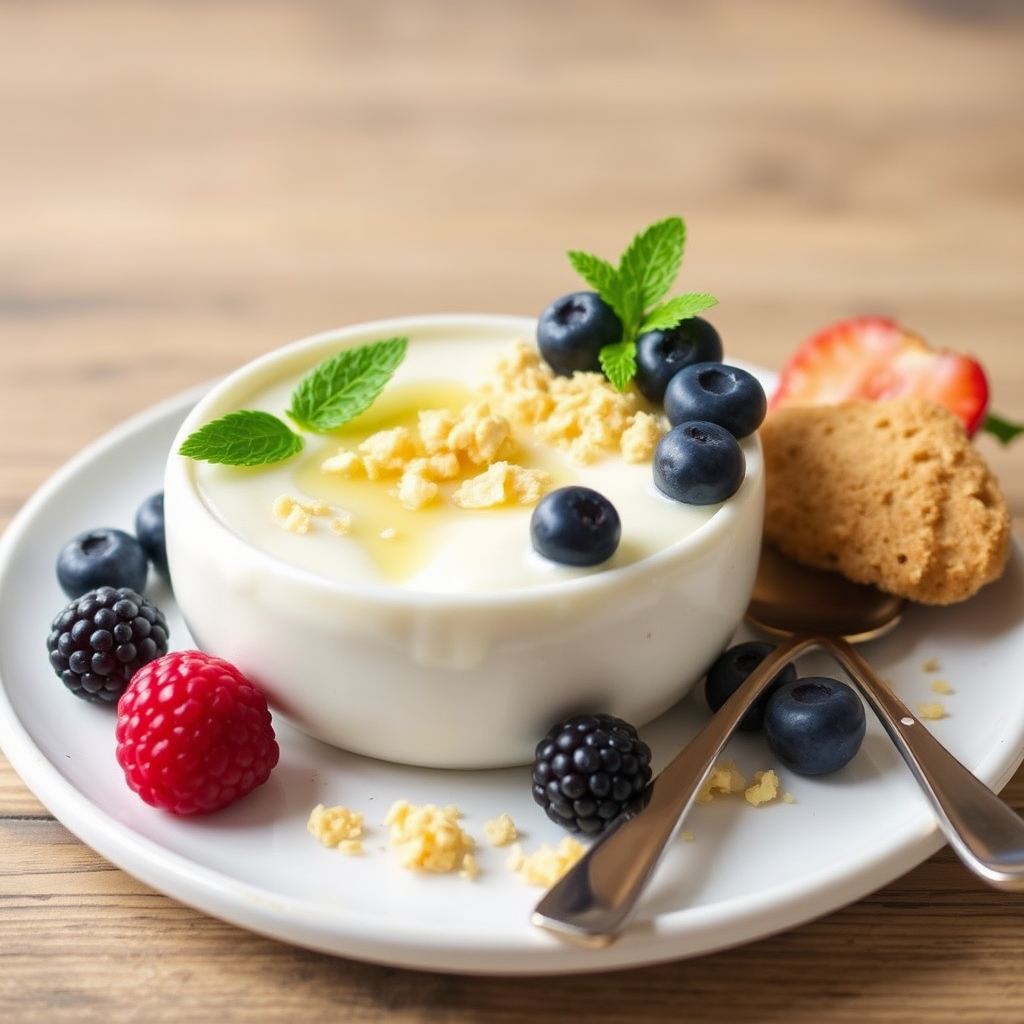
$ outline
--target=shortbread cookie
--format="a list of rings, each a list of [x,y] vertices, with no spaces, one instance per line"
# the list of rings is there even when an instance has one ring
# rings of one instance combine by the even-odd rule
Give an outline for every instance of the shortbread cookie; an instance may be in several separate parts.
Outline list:
[[[806,565],[839,571],[846,577],[922,603],[948,604],[964,600],[1001,575],[1009,555],[1012,520],[997,482],[957,418],[942,407],[924,399],[908,398],[883,402],[854,401],[834,405],[785,407],[772,411],[761,428],[767,472],[765,537],[784,553]]]

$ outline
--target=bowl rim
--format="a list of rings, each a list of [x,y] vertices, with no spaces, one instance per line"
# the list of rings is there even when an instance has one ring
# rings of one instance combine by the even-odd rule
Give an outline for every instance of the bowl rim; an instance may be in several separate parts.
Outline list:
[[[278,364],[292,362],[298,353],[337,341],[353,346],[373,337],[407,334],[413,342],[416,329],[485,325],[492,330],[507,329],[512,337],[534,337],[537,318],[491,313],[429,313],[362,322],[324,330],[279,346],[248,361],[214,383],[190,410],[172,442],[165,469],[165,492],[174,478],[225,550],[232,550],[266,573],[308,589],[375,604],[414,610],[462,610],[468,613],[483,606],[491,612],[497,606],[513,608],[582,595],[589,597],[647,584],[652,586],[666,574],[676,576],[686,565],[701,558],[722,541],[728,542],[731,529],[764,487],[763,455],[757,431],[741,440],[747,465],[740,489],[713,511],[705,522],[661,551],[620,566],[520,587],[491,591],[437,591],[362,581],[356,582],[317,573],[266,552],[234,530],[210,509],[197,490],[190,468],[192,461],[177,451],[186,436],[211,417],[205,411],[246,379]]]

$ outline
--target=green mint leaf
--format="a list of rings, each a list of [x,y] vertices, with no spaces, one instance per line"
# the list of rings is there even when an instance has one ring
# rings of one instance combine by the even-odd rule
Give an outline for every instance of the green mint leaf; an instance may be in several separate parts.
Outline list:
[[[577,272],[601,297],[616,313],[622,320],[622,291],[618,271],[608,262],[592,254],[577,250],[570,250],[567,254],[569,261]]]
[[[404,337],[392,337],[342,351],[324,360],[302,378],[293,392],[288,416],[301,428],[322,432],[340,427],[367,409],[382,391],[405,356],[408,340]]]
[[[655,222],[636,235],[621,256],[618,268],[598,257],[582,251],[570,250],[567,255],[573,267],[615,312],[622,322],[623,332],[621,342],[604,347],[599,354],[601,365],[607,377],[618,390],[625,390],[636,371],[636,341],[640,333],[656,329],[668,329],[716,304],[717,300],[706,293],[689,293],[664,301],[679,271],[686,242],[686,227],[681,217],[671,216]]]
[[[629,320],[638,324],[645,310],[663,298],[679,274],[686,237],[685,224],[679,216],[673,216],[654,222],[635,237],[620,258],[619,275],[623,289],[629,291],[634,307],[630,312]]]
[[[717,304],[717,299],[706,293],[686,293],[672,298],[650,310],[646,315],[639,329],[641,333],[656,330],[667,330]]]
[[[604,346],[599,353],[600,364],[605,375],[615,388],[619,391],[624,391],[636,373],[636,344],[632,341],[623,341],[618,343]]]
[[[298,453],[303,447],[303,439],[292,431],[284,422],[266,411],[241,410],[229,413],[204,425],[189,435],[178,449],[180,455],[199,461],[237,466],[257,466],[280,462]]]
[[[983,420],[981,430],[993,434],[1002,444],[1008,444],[1017,437],[1024,433],[1024,424],[1014,423],[989,412]]]

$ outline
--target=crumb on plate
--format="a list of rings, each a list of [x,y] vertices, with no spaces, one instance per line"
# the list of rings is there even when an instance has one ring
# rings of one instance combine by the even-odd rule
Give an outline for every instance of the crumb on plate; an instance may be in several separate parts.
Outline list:
[[[342,853],[353,855],[363,853],[362,841],[364,822],[363,814],[341,805],[326,807],[322,804],[317,804],[310,813],[307,823],[307,830],[326,847],[338,849]]]
[[[549,887],[559,880],[585,853],[586,847],[570,835],[562,838],[557,847],[544,844],[532,854],[526,855],[520,844],[516,843],[511,848],[507,864],[511,870],[519,875],[529,884],[538,886]]]
[[[392,805],[385,820],[390,829],[390,845],[403,868],[436,873],[459,872],[465,877],[474,879],[479,873],[474,856],[475,840],[459,825],[460,811],[453,806],[441,807],[431,804],[417,806],[400,799]]]

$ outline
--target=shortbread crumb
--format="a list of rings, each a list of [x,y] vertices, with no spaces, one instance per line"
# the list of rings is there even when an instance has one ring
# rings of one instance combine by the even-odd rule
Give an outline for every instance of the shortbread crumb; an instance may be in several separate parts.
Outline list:
[[[459,824],[460,813],[456,807],[439,807],[432,804],[417,806],[401,799],[393,804],[385,820],[390,829],[390,845],[403,868],[435,873],[460,872],[465,878],[475,878],[479,874],[473,854],[475,841]]]
[[[780,781],[774,770],[769,769],[764,771],[758,771],[754,773],[754,783],[744,790],[744,796],[747,802],[754,806],[758,806],[774,801],[779,795]]]
[[[618,392],[601,373],[576,372],[571,376],[557,376],[543,360],[537,349],[520,340],[499,362],[493,379],[485,383],[484,387],[494,406],[516,426],[529,428],[537,439],[561,449],[577,465],[588,465],[609,454],[620,453],[626,461],[641,462],[650,458],[665,426],[658,417],[641,407],[641,399],[635,390]]]
[[[352,855],[363,853],[363,841],[364,814],[343,806],[326,807],[322,804],[317,804],[310,813],[307,823],[307,830],[313,835],[326,847],[334,848],[345,854]]]
[[[923,720],[939,720],[945,717],[947,713],[944,704],[940,702],[919,702],[916,706],[916,711],[919,718]]]
[[[729,796],[742,794],[747,802],[753,806],[759,806],[779,799],[780,781],[775,771],[771,769],[755,771],[752,782],[745,777],[734,760],[726,759],[716,763],[705,780],[696,798],[698,804],[708,804],[719,795]]]
[[[492,846],[501,847],[509,845],[517,839],[519,833],[513,820],[508,813],[503,813],[485,823],[483,829],[485,835]]]
[[[514,844],[508,858],[508,867],[523,878],[529,884],[538,886],[549,887],[559,880],[586,852],[586,847],[573,837],[565,836],[554,849],[545,843],[532,854],[527,855],[519,844]]]
[[[711,802],[717,794],[729,795],[743,792],[747,785],[747,780],[739,771],[735,761],[725,760],[715,764],[703,784],[696,798],[698,803],[703,804]]]

